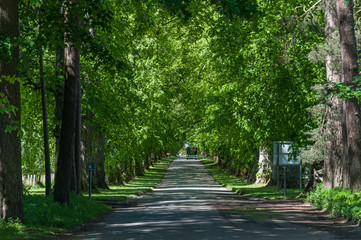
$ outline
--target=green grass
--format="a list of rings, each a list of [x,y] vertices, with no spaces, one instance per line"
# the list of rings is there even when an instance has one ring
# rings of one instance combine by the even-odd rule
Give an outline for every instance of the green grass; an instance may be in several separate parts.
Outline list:
[[[206,158],[202,161],[205,165],[210,173],[218,183],[231,190],[234,192],[244,195],[249,196],[264,198],[270,199],[287,198],[295,198],[301,193],[301,189],[287,189],[287,195],[288,196],[284,197],[283,187],[279,190],[281,191],[277,191],[277,186],[268,186],[264,184],[251,184],[247,183],[244,179],[235,176],[229,173],[219,166],[212,160]]]
[[[53,196],[52,195],[48,196],[37,194],[26,194],[24,197],[24,224],[17,220],[10,220],[8,223],[1,219],[0,222],[0,233],[1,239],[38,239],[46,236],[56,231],[63,231],[72,227],[89,221],[98,215],[110,211],[111,207],[96,201],[80,195],[72,194],[71,193],[69,205],[62,205],[54,201]]]
[[[141,195],[150,191],[158,185],[158,184],[163,178],[170,164],[174,159],[176,157],[171,157],[162,160],[157,163],[146,172],[145,175],[137,178],[124,185],[114,186],[110,186],[110,190],[104,189],[100,189],[100,193],[92,194],[92,198],[100,200],[122,201],[128,198],[132,198],[132,197]]]
[[[30,187],[25,187],[24,202],[24,224],[17,220],[10,220],[8,223],[0,218],[0,239],[34,239],[45,238],[52,233],[64,231],[78,225],[89,221],[98,215],[109,212],[112,208],[96,200],[104,200],[121,201],[151,191],[162,179],[174,157],[173,158],[165,159],[157,163],[141,177],[137,178],[122,186],[110,186],[111,190],[100,189],[100,193],[92,195],[91,199],[88,198],[88,194],[84,192],[84,196],[72,194],[70,198],[70,202],[68,206],[61,205],[54,201],[52,196],[45,196],[45,189],[41,186]]]

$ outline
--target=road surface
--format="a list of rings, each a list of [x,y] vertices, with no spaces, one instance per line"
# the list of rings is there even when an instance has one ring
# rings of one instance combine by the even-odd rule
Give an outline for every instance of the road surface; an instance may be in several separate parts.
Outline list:
[[[263,239],[293,239],[297,240],[312,239],[361,239],[359,227],[342,224],[322,213],[299,201],[293,200],[269,200],[243,197],[228,190],[217,183],[209,174],[206,168],[199,160],[178,158],[171,165],[163,180],[153,191],[148,194],[128,200],[127,207],[116,208],[111,214],[107,215],[97,223],[92,231],[83,233],[75,239],[91,240],[106,239],[121,239],[126,240],[141,239],[158,240],[167,239],[171,240],[214,239],[250,239],[254,240]]]

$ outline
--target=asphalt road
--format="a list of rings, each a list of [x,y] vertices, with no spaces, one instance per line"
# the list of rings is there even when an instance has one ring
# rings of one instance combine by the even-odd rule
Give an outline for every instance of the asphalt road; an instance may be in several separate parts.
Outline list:
[[[358,227],[343,226],[327,218],[325,219],[317,215],[317,211],[299,201],[268,201],[263,199],[245,198],[230,191],[216,183],[199,160],[178,158],[173,162],[163,180],[151,193],[129,200],[126,207],[118,208],[110,214],[101,219],[96,225],[94,230],[82,234],[78,239],[96,240],[101,239],[122,239],[126,240],[141,239],[159,240],[164,239],[175,240],[180,239],[184,240],[201,239],[250,239],[254,240],[263,239],[293,239],[297,240],[312,239],[361,239],[361,235]]]

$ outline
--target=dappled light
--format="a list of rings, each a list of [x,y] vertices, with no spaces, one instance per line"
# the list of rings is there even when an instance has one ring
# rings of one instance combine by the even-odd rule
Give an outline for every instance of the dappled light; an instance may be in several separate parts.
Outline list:
[[[216,183],[199,159],[176,159],[172,164],[161,183],[152,192],[126,201],[126,205],[114,209],[114,213],[104,218],[97,223],[98,229],[83,235],[80,239],[147,239],[279,239],[292,234],[292,239],[304,239],[307,232],[307,239],[331,239],[332,235],[325,230],[315,228],[305,220],[304,224],[300,226],[286,220],[286,216],[293,214],[291,209],[287,210],[267,207],[262,199],[245,197],[230,191]],[[298,209],[295,213],[301,213]]]

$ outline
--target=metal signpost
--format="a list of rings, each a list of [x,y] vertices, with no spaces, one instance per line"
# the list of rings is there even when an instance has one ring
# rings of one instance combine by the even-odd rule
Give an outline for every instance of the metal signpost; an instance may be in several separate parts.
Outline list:
[[[91,196],[91,190],[92,184],[91,180],[92,182],[91,176],[92,178],[92,172],[96,171],[95,170],[95,163],[89,162],[87,163],[86,164],[86,170],[89,174],[89,199]]]

